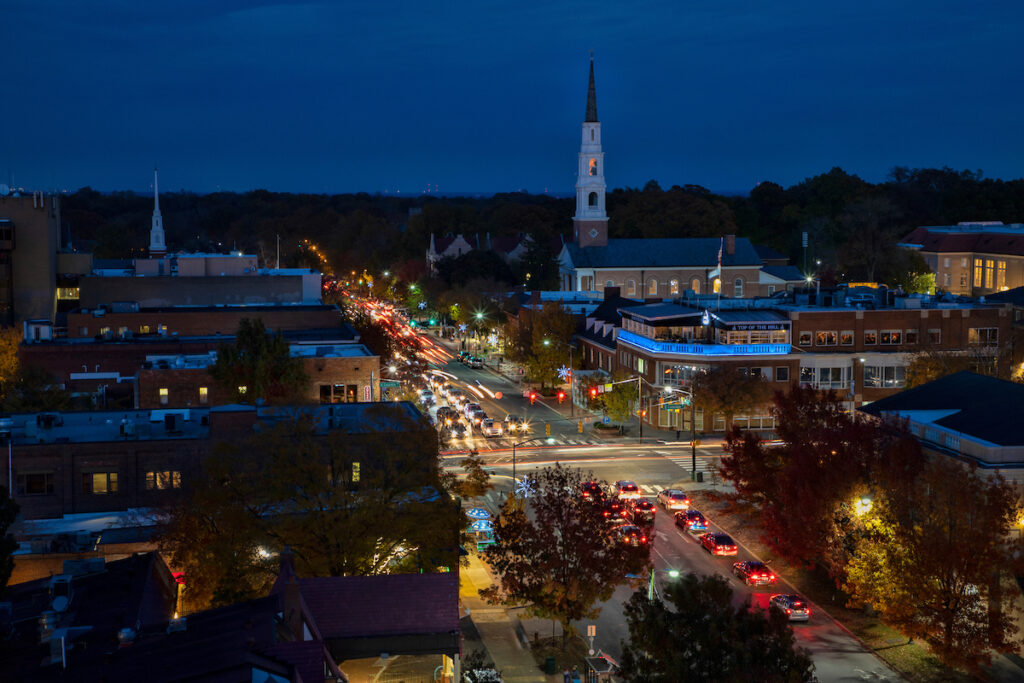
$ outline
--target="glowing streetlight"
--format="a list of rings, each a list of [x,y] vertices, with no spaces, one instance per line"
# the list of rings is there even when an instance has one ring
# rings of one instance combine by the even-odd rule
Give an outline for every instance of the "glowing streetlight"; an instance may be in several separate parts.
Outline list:
[[[678,578],[680,575],[680,571],[673,569],[656,569],[651,571],[648,588],[648,597],[649,601],[653,602],[655,594],[655,577],[658,572],[667,573],[670,578]]]
[[[858,516],[862,516],[869,513],[872,509],[873,503],[871,499],[867,497],[863,497],[855,502],[855,511]]]

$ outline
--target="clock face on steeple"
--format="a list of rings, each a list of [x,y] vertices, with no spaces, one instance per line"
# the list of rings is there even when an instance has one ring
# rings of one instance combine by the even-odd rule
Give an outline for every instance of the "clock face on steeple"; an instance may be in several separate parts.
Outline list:
[[[592,176],[598,176],[597,162],[597,158],[590,158],[588,163],[589,175]]]

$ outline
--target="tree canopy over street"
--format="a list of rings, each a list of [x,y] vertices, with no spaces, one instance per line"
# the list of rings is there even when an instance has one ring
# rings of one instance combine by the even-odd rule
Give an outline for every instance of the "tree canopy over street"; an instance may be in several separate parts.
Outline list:
[[[660,599],[649,600],[645,591],[636,591],[626,606],[625,613],[630,639],[624,646],[620,674],[631,683],[682,681],[730,682],[735,681],[796,682],[813,680],[813,665],[807,652],[795,648],[793,632],[785,616],[776,610],[765,613],[751,608],[749,596],[740,606],[733,606],[733,591],[727,579],[718,575],[704,576],[686,574],[663,584],[664,602]]]
[[[528,479],[534,484],[534,492],[527,500],[508,498],[495,527],[496,544],[487,549],[484,557],[498,575],[498,584],[480,593],[491,602],[509,605],[525,605],[528,614],[559,621],[565,634],[572,633],[572,621],[596,617],[600,610],[597,603],[607,600],[630,573],[640,573],[649,566],[648,545],[632,546],[607,533],[607,526],[598,504],[580,496],[581,484],[591,479],[577,470],[557,464],[541,470]]]

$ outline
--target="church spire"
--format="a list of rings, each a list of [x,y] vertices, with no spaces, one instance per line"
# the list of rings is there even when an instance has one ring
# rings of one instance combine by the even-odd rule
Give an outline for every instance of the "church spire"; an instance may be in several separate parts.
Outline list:
[[[164,231],[162,225],[162,217],[159,206],[158,175],[157,167],[155,164],[154,169],[154,209],[153,214],[149,250],[149,254],[151,258],[158,258],[164,256],[166,252]]]
[[[591,50],[590,61],[589,80],[586,109],[585,122],[598,122],[596,99],[596,93],[594,71],[593,53]]]

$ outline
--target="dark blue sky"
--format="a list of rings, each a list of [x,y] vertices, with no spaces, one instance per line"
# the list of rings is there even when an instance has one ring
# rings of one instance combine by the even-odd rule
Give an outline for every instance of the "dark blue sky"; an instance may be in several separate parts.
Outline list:
[[[856,2],[673,1],[415,2],[291,2],[90,0],[0,0],[0,36],[4,69],[0,119],[0,180],[34,188],[146,189],[154,161],[160,164],[162,188],[170,190],[387,191],[417,194],[430,185],[443,192],[516,190],[572,192],[581,120],[584,114],[588,49],[595,50],[598,103],[605,144],[607,181],[611,187],[696,183],[720,191],[744,191],[766,178],[787,185],[837,166],[877,182],[895,165],[982,169],[988,177],[1019,178],[1024,160],[1024,63],[1019,44],[1024,12],[1021,0],[978,2],[863,0]]]

